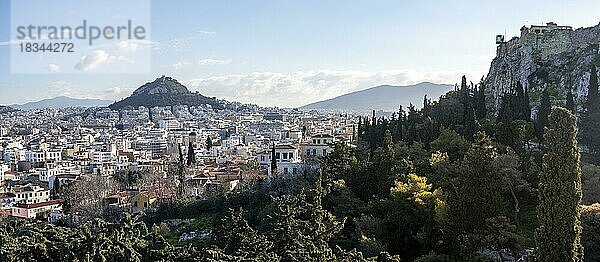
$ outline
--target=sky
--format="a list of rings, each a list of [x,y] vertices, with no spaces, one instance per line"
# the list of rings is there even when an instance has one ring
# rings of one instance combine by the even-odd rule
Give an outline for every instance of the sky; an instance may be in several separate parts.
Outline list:
[[[40,13],[11,17],[10,0],[0,0],[0,104],[7,105],[39,100],[63,95],[78,98],[96,98],[116,101],[128,96],[138,87],[163,75],[175,77],[192,91],[198,91],[205,96],[266,106],[295,107],[383,84],[406,85],[427,81],[454,85],[464,74],[475,83],[486,73],[495,54],[495,34],[506,34],[508,39],[519,34],[522,25],[541,24],[551,21],[576,28],[594,26],[600,22],[600,1],[552,1],[480,1],[475,0],[453,1],[322,0],[274,1],[187,0],[151,1],[149,11],[149,41],[140,42],[114,41],[109,44],[81,47],[88,53],[70,64],[49,64],[42,69],[48,72],[16,74],[10,70],[19,60],[11,61],[11,20],[40,19],[49,16],[67,17],[90,11],[89,2],[82,1],[78,4],[60,5],[61,0],[48,5],[45,15]],[[137,18],[142,12],[118,14],[112,9],[92,10],[98,14]],[[145,51],[150,56],[148,61],[131,59]],[[122,73],[128,69],[143,68],[147,66],[148,72]]]

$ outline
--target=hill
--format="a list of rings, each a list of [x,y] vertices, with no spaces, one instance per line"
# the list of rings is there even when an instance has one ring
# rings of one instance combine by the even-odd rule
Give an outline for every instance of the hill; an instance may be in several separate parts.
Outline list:
[[[487,94],[488,111],[493,114],[498,112],[502,96],[507,93],[515,93],[515,83],[519,82],[528,90],[532,111],[536,112],[540,104],[541,92],[548,87],[552,100],[557,104],[564,104],[568,96],[572,95],[579,114],[584,110],[583,105],[586,99],[592,66],[600,67],[600,54],[599,50],[600,34],[600,24],[592,27],[574,29],[570,26],[563,26],[550,22],[545,25],[522,26],[520,37],[514,37],[507,42],[500,43],[497,47],[496,56],[491,63],[489,70],[484,82]]]
[[[27,110],[33,109],[52,108],[79,107],[101,107],[109,105],[112,102],[108,100],[92,99],[80,99],[72,98],[64,96],[60,96],[55,98],[45,99],[34,102],[30,102],[23,104],[10,105],[13,108]]]
[[[425,94],[430,98],[436,98],[445,93],[453,89],[453,85],[437,84],[426,82],[414,85],[404,86],[396,86],[384,85],[350,93],[326,100],[306,105],[298,109],[305,110],[344,111],[355,112],[368,112],[372,110],[397,111],[400,105],[407,105],[412,102],[417,107],[421,105]]]
[[[6,113],[10,112],[17,111],[17,109],[12,108],[8,106],[0,106],[0,113]]]
[[[211,105],[213,108],[220,109],[223,107],[217,102],[215,98],[210,98],[197,93],[190,92],[187,88],[175,79],[170,77],[162,76],[151,82],[146,83],[134,91],[132,95],[118,102],[113,103],[109,107],[110,109],[115,110],[121,109],[127,107],[133,107],[144,106],[148,108],[159,106],[186,105],[190,106]]]

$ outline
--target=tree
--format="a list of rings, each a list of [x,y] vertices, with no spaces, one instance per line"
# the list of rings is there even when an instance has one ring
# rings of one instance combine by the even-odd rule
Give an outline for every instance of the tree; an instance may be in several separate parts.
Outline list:
[[[566,108],[570,110],[573,114],[576,114],[576,105],[575,105],[573,93],[571,87],[569,86],[568,88],[566,100],[565,104]]]
[[[586,146],[585,156],[590,158],[592,162],[596,164],[600,163],[600,136],[598,135],[600,132],[600,95],[598,92],[598,86],[597,71],[596,67],[592,65],[589,85],[586,104],[585,105],[585,110],[582,116],[580,137],[581,139],[581,143]]]
[[[528,91],[524,88],[520,81],[517,81],[515,89],[516,89],[516,93],[512,99],[513,105],[510,110],[514,110],[514,116],[512,120],[530,120],[531,116],[531,111],[529,101]]]
[[[540,175],[540,183],[539,188],[540,202],[538,206],[538,219],[540,224],[536,232],[536,239],[537,247],[536,254],[538,261],[583,261],[583,249],[581,243],[581,232],[580,215],[582,198],[581,181],[580,156],[576,138],[577,126],[575,116],[568,110],[564,108],[554,108],[549,118],[549,124],[544,137],[547,145],[547,149],[543,158],[543,166]]]
[[[195,154],[193,145],[191,141],[190,141],[188,146],[187,159],[187,165],[190,166],[196,163],[196,156]]]
[[[551,104],[548,87],[547,89],[547,86],[542,92],[539,110],[538,111],[537,117],[536,134],[539,140],[541,141],[543,140],[544,132],[544,128],[547,126],[548,122],[548,118],[550,114],[552,105]]]
[[[476,105],[477,119],[480,120],[486,118],[487,114],[486,103],[485,90],[485,86],[484,81],[482,76],[479,86],[476,99],[477,99]]]
[[[274,177],[275,176],[278,174],[277,171],[277,161],[276,156],[275,143],[272,144],[271,157],[271,163],[270,165],[271,169],[271,173]]]
[[[206,148],[209,152],[212,149],[213,145],[213,144],[212,140],[210,136],[207,136],[206,143],[205,141],[206,147]]]
[[[445,196],[441,189],[433,189],[432,185],[427,183],[427,178],[413,174],[409,174],[401,180],[396,180],[393,187],[390,190],[390,200],[386,203],[385,207],[389,210],[385,216],[385,233],[387,242],[390,246],[390,251],[396,252],[407,258],[412,259],[434,249],[439,243],[441,232],[441,224],[446,222],[447,209]]]
[[[59,198],[61,191],[61,187],[59,178],[55,176],[52,182],[52,197],[55,199]]]
[[[220,223],[220,224],[215,233],[215,241],[222,249],[227,254],[236,256],[241,260],[249,260],[268,261],[279,260],[278,256],[272,252],[273,243],[257,231],[250,227],[247,220],[245,219],[243,210],[235,211],[230,209]]]
[[[459,234],[466,233],[470,233],[475,229],[483,227],[486,219],[495,217],[499,214],[504,203],[503,196],[502,177],[493,164],[498,154],[489,137],[480,132],[474,138],[474,142],[465,157],[461,169],[462,172],[456,180],[457,191],[455,195],[449,198],[449,202],[451,209],[451,219]]]

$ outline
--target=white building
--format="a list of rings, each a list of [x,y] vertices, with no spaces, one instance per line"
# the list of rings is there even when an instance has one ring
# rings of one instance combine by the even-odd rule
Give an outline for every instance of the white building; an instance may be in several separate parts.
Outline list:
[[[15,202],[18,203],[28,204],[44,202],[49,200],[50,196],[50,190],[47,188],[35,185],[27,184],[29,185],[20,186],[13,188],[13,192],[15,195]]]
[[[318,134],[320,135],[315,135],[306,140],[301,146],[302,153],[304,157],[321,157],[325,156],[333,151],[331,146],[334,141],[334,137],[330,135],[324,134]]]
[[[272,149],[262,152],[257,154],[257,162],[262,166],[268,170],[268,174],[269,178],[280,175],[293,175],[298,174],[302,171],[304,166],[301,160],[298,147],[297,145],[275,145],[275,156],[277,164],[277,173],[274,173],[271,169],[271,163]]]

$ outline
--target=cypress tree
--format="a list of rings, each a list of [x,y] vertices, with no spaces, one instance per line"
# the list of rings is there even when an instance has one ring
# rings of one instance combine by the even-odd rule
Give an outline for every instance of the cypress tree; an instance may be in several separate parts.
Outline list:
[[[600,163],[600,135],[598,135],[600,131],[600,95],[598,92],[598,88],[597,69],[593,64],[592,66],[586,103],[585,106],[585,110],[582,116],[580,137],[581,135],[581,143],[586,146],[585,157],[590,157],[592,162],[596,164]]]
[[[52,197],[55,199],[59,197],[61,188],[59,178],[55,176],[52,182]]]
[[[598,91],[597,69],[595,65],[592,65],[591,68],[589,84],[587,99],[586,104],[586,108],[588,111],[591,110],[598,110],[600,101],[599,102],[600,99]]]
[[[536,135],[541,142],[544,138],[544,129],[547,125],[548,124],[548,120],[551,110],[551,103],[548,89],[547,87],[543,90],[541,98],[540,105],[537,116],[537,120]]]
[[[212,140],[210,136],[208,136],[206,140],[206,148],[209,152],[210,151],[213,145]]]
[[[190,140],[188,147],[187,164],[189,166],[196,163],[196,158],[192,142]]]
[[[487,115],[486,105],[485,94],[485,86],[482,78],[479,85],[477,93],[477,101],[476,105],[477,117],[478,120],[484,119]]]
[[[540,182],[539,186],[540,202],[538,208],[538,218],[540,225],[536,232],[536,239],[537,247],[536,256],[539,261],[583,261],[583,250],[580,239],[582,230],[580,220],[581,200],[582,202],[580,158],[576,137],[577,127],[575,116],[565,108],[554,108],[549,118],[549,125],[545,133],[545,140],[548,148],[543,158],[543,168],[539,175]]]
[[[526,90],[523,87],[521,83],[518,80],[515,88],[516,92],[516,97],[512,100],[514,104],[513,110],[515,110],[515,115],[513,120],[524,120],[528,121],[531,117],[531,111],[529,103],[529,97]]]
[[[568,109],[574,114],[576,114],[576,107],[574,102],[574,98],[571,87],[569,85],[565,105],[567,109]]]
[[[273,175],[277,174],[277,164],[275,148],[275,143],[272,144],[271,157],[271,174]]]

